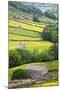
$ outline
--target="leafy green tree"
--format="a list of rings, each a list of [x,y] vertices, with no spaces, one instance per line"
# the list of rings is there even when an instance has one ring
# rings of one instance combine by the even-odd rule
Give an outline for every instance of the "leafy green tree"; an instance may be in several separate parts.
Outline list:
[[[52,45],[49,51],[49,54],[52,56],[54,56],[54,59],[58,59],[58,44],[57,43],[53,45]]]
[[[39,19],[40,18],[36,15],[33,16],[33,21],[36,22],[40,22]]]
[[[58,28],[57,24],[52,24],[54,25],[50,25],[46,26],[46,27],[42,33],[42,36],[44,40],[46,40],[56,43],[58,42]]]
[[[30,53],[26,50],[17,49],[15,50],[10,50],[9,53],[9,67],[12,67],[20,65],[31,62],[31,57]]]
[[[45,16],[52,19],[57,19],[56,15],[52,12],[49,10],[48,10],[44,12]]]

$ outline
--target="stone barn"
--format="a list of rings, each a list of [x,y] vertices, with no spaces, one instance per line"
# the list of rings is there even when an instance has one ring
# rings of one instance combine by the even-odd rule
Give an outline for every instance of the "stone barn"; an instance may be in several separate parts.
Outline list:
[[[29,67],[28,65],[26,69],[28,70],[27,75],[32,78],[40,78],[40,76],[42,76],[48,73],[48,69],[44,66],[38,65],[40,66],[36,65],[30,65]]]

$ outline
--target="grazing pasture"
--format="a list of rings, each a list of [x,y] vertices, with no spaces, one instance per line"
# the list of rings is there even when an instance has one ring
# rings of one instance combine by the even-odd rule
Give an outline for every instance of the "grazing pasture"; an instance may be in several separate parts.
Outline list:
[[[36,87],[53,86],[58,85],[58,27],[57,29],[58,25],[58,14],[56,10],[57,8],[57,6],[53,4],[51,6],[48,4],[44,5],[46,4],[41,5],[43,4],[29,3],[31,4],[24,2],[17,2],[9,1],[9,5],[8,22],[8,36],[9,54],[9,67],[8,72],[9,86],[7,87],[11,88],[15,88],[30,87]],[[37,76],[35,79],[34,76],[38,75],[38,72],[35,71],[32,71],[33,70],[33,66],[38,66],[40,71],[40,69],[43,69],[39,66],[46,67],[47,73],[39,75],[39,79]],[[33,72],[33,76],[33,77],[29,77],[29,73],[32,74],[32,73],[29,72]],[[32,67],[31,71],[30,71],[26,69],[29,67]],[[38,8],[39,6],[40,4],[40,9]],[[34,74],[37,73],[36,75]],[[38,71],[38,69],[36,70]],[[45,68],[44,69],[45,71]]]
[[[11,19],[9,19],[9,50],[14,50],[18,48],[18,44],[19,45],[23,44],[24,45],[24,49],[30,51],[28,52],[33,54],[34,52],[37,56],[38,53],[42,53],[42,55],[44,51],[44,53],[47,52],[50,48],[51,46],[52,48],[53,42],[47,41],[43,39],[41,35],[43,31],[45,26],[44,25],[44,24],[39,25],[39,24],[33,22],[33,23],[27,21],[24,23],[23,21],[19,21]],[[24,64],[19,66],[13,67],[10,69],[9,70],[9,81],[11,81],[12,76],[14,72],[14,71],[19,70],[23,70],[24,73],[26,67],[33,64],[42,65],[47,67],[51,72],[48,72],[48,78],[51,76],[54,78],[57,76],[57,71],[53,71],[58,69],[58,64],[57,60],[50,60],[52,61],[44,62],[33,62],[28,64]],[[57,85],[58,85],[58,81],[54,79],[54,80],[44,81],[41,83],[39,80],[39,83],[34,83],[30,85],[30,87],[41,86],[48,86],[52,85],[50,86]],[[18,75],[17,77],[19,77]],[[19,87],[18,85],[17,87]]]

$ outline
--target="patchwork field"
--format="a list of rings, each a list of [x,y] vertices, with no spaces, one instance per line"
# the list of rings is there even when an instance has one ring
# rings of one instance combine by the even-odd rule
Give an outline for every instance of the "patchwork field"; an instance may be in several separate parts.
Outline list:
[[[35,26],[35,25],[28,24],[28,22],[26,23],[25,21],[25,23],[20,21],[12,20],[10,18],[9,23],[10,26],[20,27],[18,26],[25,28],[23,29],[27,29],[37,31],[42,32],[44,27],[46,26],[43,24],[39,26]]]
[[[24,44],[24,49],[28,50],[29,52],[34,53],[34,51],[37,53],[41,53],[45,51],[48,51],[49,49],[53,44],[52,42],[43,40],[42,36],[41,35],[46,25],[43,24],[45,23],[38,23],[26,21],[20,21],[12,19],[9,19],[9,50],[14,50],[18,48],[18,46],[22,44],[23,46]],[[19,70],[25,70],[26,67],[31,64],[32,66],[32,64],[43,65],[47,67],[49,71],[52,71],[47,74],[49,78],[50,74],[52,77],[56,77],[57,75],[57,71],[54,71],[58,69],[58,64],[57,60],[53,61],[54,60],[47,62],[38,62],[34,63],[34,62],[28,64],[24,64],[19,66],[14,67],[10,69],[9,70],[9,81],[11,81],[11,78],[14,72],[14,71]],[[30,86],[30,87],[41,86],[48,86],[52,85],[50,86],[57,85],[58,85],[58,81],[54,79],[52,80],[42,82],[44,83],[39,82],[41,83],[34,83],[31,85]]]
[[[38,32],[32,31],[21,29],[14,27],[10,27],[9,29],[9,33],[17,34],[29,36],[34,37],[35,36],[36,37],[40,37],[40,33]]]
[[[8,88],[17,88],[34,87],[40,87],[57,86],[59,84],[58,81],[58,5],[56,4],[50,4],[44,3],[46,4],[40,3],[22,2],[9,1],[8,4],[8,11],[9,9],[8,16],[8,36],[9,54],[9,61],[8,78],[8,84],[9,82]]]
[[[9,44],[9,48],[12,49],[17,48],[17,45],[22,43],[23,44],[25,45],[26,49],[31,50],[35,49],[39,49],[42,50],[43,48],[43,50],[47,49],[52,45],[54,44],[48,41],[43,41],[43,38],[41,38],[41,33],[43,30],[45,26],[43,25],[45,24],[38,25],[42,27],[43,28],[37,27],[35,26],[35,22],[33,25],[30,21],[30,23],[25,22],[25,24],[20,22],[13,19],[10,19],[9,22],[9,41],[10,39]],[[31,25],[28,25],[29,24]],[[21,27],[18,27],[19,26]],[[33,30],[30,30],[31,29]],[[39,34],[39,32],[40,32],[40,33]],[[27,40],[28,40],[28,41],[27,42]],[[29,41],[30,41],[30,42],[29,43]]]
[[[47,41],[43,41],[43,38],[41,36],[42,30],[40,29],[44,29],[44,25],[39,25],[43,28],[37,27],[36,28],[35,23],[34,25],[31,23],[24,22],[26,23],[26,24],[19,22],[15,20],[9,20],[9,27],[10,25],[9,30],[9,49],[14,49],[18,48],[18,45],[23,44],[24,44],[25,48],[26,49],[33,52],[33,51],[37,50],[39,52],[43,52],[45,49],[46,51],[54,44],[51,42]],[[33,29],[34,30],[29,30],[29,29]],[[27,25],[29,26],[27,29]],[[27,24],[32,24],[30,25]],[[21,26],[22,24],[22,29]],[[26,25],[25,27],[23,26]],[[20,27],[18,27],[19,25]]]

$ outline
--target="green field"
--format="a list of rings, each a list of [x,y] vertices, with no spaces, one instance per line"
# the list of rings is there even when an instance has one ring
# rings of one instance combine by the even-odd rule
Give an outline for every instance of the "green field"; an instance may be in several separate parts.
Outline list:
[[[22,40],[23,45],[24,43],[26,48],[26,49],[31,50],[32,50],[36,49],[41,51],[49,49],[49,47],[52,47],[50,46],[54,44],[48,41],[43,41],[43,38],[41,38],[41,33],[35,32],[34,31],[40,31],[38,30],[40,29],[41,30],[41,28],[33,26],[19,22],[13,20],[9,20],[9,26],[16,26],[14,27],[9,27],[9,40],[13,40],[11,41],[9,41],[9,48],[12,49],[17,48],[17,45],[21,43],[21,41],[12,41],[15,40]],[[24,28],[26,29],[24,30],[22,29],[22,30],[18,28],[14,28],[19,25],[20,25],[21,26],[22,24],[22,28]],[[23,41],[24,40],[32,40],[34,41],[32,42],[28,42],[30,41],[26,42],[28,41],[24,42]],[[40,40],[40,42],[35,42],[34,40]],[[28,31],[27,29],[26,31],[27,27],[26,25],[30,26],[28,28]],[[32,28],[33,30],[32,32],[32,29],[30,32],[29,29],[31,29]],[[44,26],[43,24],[42,26]],[[25,27],[24,26],[25,24]],[[38,28],[38,29],[37,30],[37,28]],[[43,29],[43,28],[42,27],[42,29]],[[43,31],[41,31],[41,32],[42,32]],[[20,35],[19,36],[19,34],[20,34]],[[21,35],[22,35],[22,36],[21,37]],[[25,35],[25,36],[24,37],[24,35]],[[31,36],[31,37],[30,38],[30,36]]]
[[[30,51],[32,51],[36,49],[36,50],[41,52],[45,50],[47,51],[53,44],[53,43],[45,41],[35,42],[20,42],[22,41],[19,42],[9,41],[9,48],[12,49],[16,49],[18,47],[16,46],[22,43],[24,44],[26,49]]]
[[[24,28],[27,29],[37,31],[42,32],[43,30],[42,26],[43,27],[45,27],[44,23],[43,25],[39,25],[42,27],[36,27],[34,24],[33,26],[20,22],[19,22],[15,20],[11,20],[10,18],[9,23],[9,25],[12,26],[19,27],[19,26]],[[28,22],[27,21],[27,23],[28,23]]]
[[[42,40],[42,38],[34,37],[32,37],[21,35],[10,33],[9,35],[9,39],[16,40]]]
[[[42,7],[42,3],[39,10],[38,7],[40,4],[38,5],[37,3],[37,5],[33,3],[34,4],[30,3],[31,4],[22,2],[20,3],[19,1],[19,3],[11,1],[13,2],[10,2],[9,0],[9,5],[8,22],[8,38],[9,42],[8,40],[9,50],[9,65],[8,74],[9,84],[13,83],[12,84],[12,87],[15,83],[16,84],[18,88],[19,88],[21,84],[19,86],[20,80],[21,79],[22,80],[24,79],[25,81],[24,75],[19,70],[24,70],[26,72],[27,65],[28,66],[33,65],[40,66],[41,64],[42,68],[44,65],[48,70],[48,72],[44,75],[42,76],[46,78],[44,79],[43,79],[40,81],[37,79],[39,82],[35,82],[30,85],[27,84],[27,86],[23,84],[23,87],[40,87],[53,86],[58,85],[58,60],[57,56],[58,50],[57,51],[58,46],[57,48],[58,41],[57,38],[58,40],[57,28],[55,26],[57,25],[58,19],[57,21],[58,14],[56,10],[56,9],[55,5],[51,5],[47,4],[46,6],[44,3]],[[18,73],[14,73],[17,71],[19,71]],[[17,85],[17,81],[19,81],[19,82]],[[29,78],[26,75],[27,79]],[[46,76],[47,77],[49,78],[47,80]],[[17,77],[20,79],[16,79]],[[17,74],[16,75],[16,76],[13,75]],[[38,78],[41,79],[41,77]],[[31,78],[29,79],[34,79],[32,78]],[[12,79],[13,77],[14,79]]]
[[[40,33],[38,32],[31,31],[22,29],[17,28],[9,27],[9,32],[12,33],[19,34],[19,33],[23,35],[28,35],[34,37],[32,36],[39,37],[40,37]]]
[[[23,44],[25,45],[25,49],[28,50],[28,51],[34,53],[32,52],[36,51],[40,53],[44,52],[45,51],[49,50],[49,48],[54,44],[52,42],[43,40],[43,38],[41,36],[41,32],[43,32],[44,26],[42,23],[40,26],[42,25],[42,28],[41,28],[34,26],[38,24],[34,23],[33,23],[26,21],[26,24],[19,22],[15,20],[16,21],[12,20],[9,20],[9,50],[12,50],[10,49],[14,50],[19,47],[18,46],[18,45]],[[58,61],[56,60],[52,61],[54,60],[47,62],[35,62],[37,63],[34,62],[27,64],[22,65],[14,67],[10,69],[9,70],[9,80],[11,80],[11,78],[15,70],[21,69],[25,70],[25,68],[29,65],[35,64],[39,65],[43,65],[47,67],[49,71],[50,70],[53,70],[58,69]],[[53,81],[49,81],[41,83],[36,84],[36,83],[31,85],[30,87],[41,86],[49,86],[58,85],[58,81],[56,80],[51,80]],[[54,71],[49,74],[55,76],[57,75],[57,70],[56,72]],[[28,25],[27,22],[30,24],[31,24],[33,25]],[[38,41],[33,41],[36,40]],[[18,27],[19,26],[21,27]],[[29,41],[26,41],[27,40]]]

